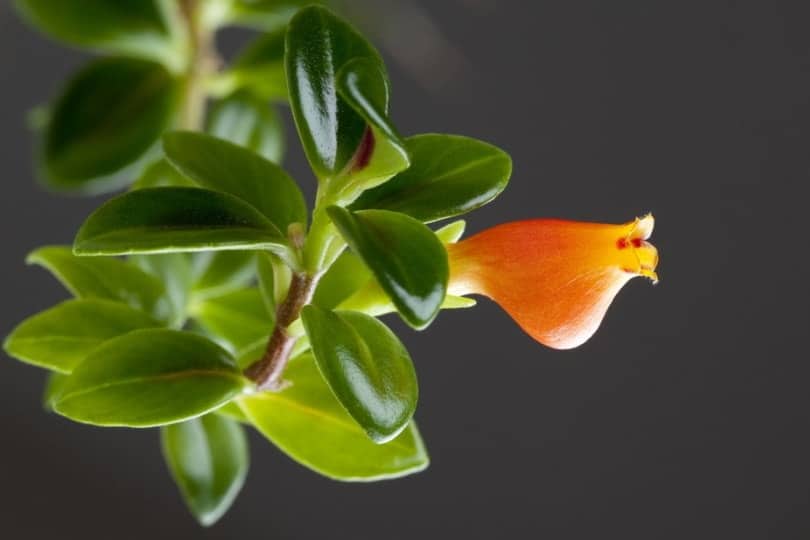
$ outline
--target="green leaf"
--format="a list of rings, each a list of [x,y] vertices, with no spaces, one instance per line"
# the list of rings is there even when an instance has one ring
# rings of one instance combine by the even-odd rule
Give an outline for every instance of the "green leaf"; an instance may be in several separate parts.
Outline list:
[[[52,371],[48,373],[45,387],[42,398],[42,404],[46,412],[51,412],[53,402],[61,391],[64,384],[68,379],[70,375]]]
[[[72,45],[109,53],[140,56],[162,61],[178,61],[167,24],[158,3],[148,0],[83,0],[79,6],[74,2],[47,0],[15,0],[15,4],[26,20],[50,36]]]
[[[265,100],[278,101],[286,101],[288,96],[286,80],[284,69],[284,56],[285,30],[263,34],[253,42],[242,52],[237,56],[232,65],[228,70],[216,76],[210,84],[215,94],[226,95],[238,89],[246,89]]]
[[[249,466],[248,441],[243,429],[239,424],[221,416],[209,414],[204,416],[161,428],[161,439],[163,455],[171,473],[189,509],[203,526],[211,526],[229,509],[244,484]]]
[[[236,400],[227,403],[215,410],[214,413],[225,417],[243,424],[249,424],[249,421],[238,404]]]
[[[261,211],[275,226],[278,230],[286,233],[290,223],[306,224],[307,210],[303,195],[295,182],[278,166],[248,149],[205,134],[193,132],[172,132],[164,136],[164,151],[172,164],[203,187],[231,194]]]
[[[55,103],[45,135],[43,150],[43,172],[48,186],[58,190],[77,191],[91,193],[119,188],[122,176],[113,174],[136,161],[152,147],[172,119],[179,93],[179,85],[162,65],[147,61],[121,58],[106,58],[95,61],[78,73]]]
[[[129,260],[150,274],[157,277],[165,286],[166,292],[165,296],[170,306],[169,326],[176,328],[182,327],[186,317],[186,309],[192,283],[192,270],[190,254],[184,253],[165,253],[163,254],[139,255],[130,256]]]
[[[456,220],[442,227],[435,231],[436,235],[443,244],[456,243],[464,234],[466,227],[466,222],[463,220]]]
[[[161,187],[195,187],[198,185],[187,177],[182,174],[165,159],[159,159],[146,167],[138,179],[131,186],[131,190]]]
[[[217,345],[202,337],[187,332],[159,329],[136,331],[108,341],[96,349],[72,373],[53,404],[55,412],[78,422],[102,426],[151,427],[178,422],[199,416],[217,408],[250,387],[250,383],[242,377],[229,354]]]
[[[71,248],[64,246],[45,246],[30,253],[25,261],[29,264],[37,264],[47,269],[67,288],[70,293],[79,298],[97,298],[122,301],[135,308],[146,312],[161,320],[170,318],[170,306],[165,297],[165,290],[162,281],[138,268],[137,266],[123,260],[110,258],[83,258],[73,255]]]
[[[212,135],[249,149],[275,163],[281,163],[285,149],[283,122],[274,109],[261,99],[245,91],[240,91],[216,103],[212,108],[208,116],[207,131]]]
[[[293,383],[281,392],[267,392],[241,398],[238,402],[251,423],[266,437],[294,460],[318,473],[337,480],[352,481],[371,481],[404,476],[423,470],[429,465],[429,459],[420,435],[413,422],[397,438],[383,445],[375,444],[340,404],[324,381],[310,355],[302,355],[291,361],[285,373],[285,379]]]
[[[198,299],[221,295],[240,289],[249,285],[254,277],[256,269],[256,252],[250,251],[221,251],[217,252],[201,252],[195,258],[195,278],[193,288],[193,295]]]
[[[272,332],[274,324],[274,318],[266,309],[261,293],[256,288],[237,291],[220,296],[193,303],[189,308],[190,315],[218,342],[237,355],[247,347],[259,341],[266,341]]]
[[[259,253],[257,260],[257,269],[259,288],[267,313],[274,317],[276,313],[276,289],[275,268],[272,260],[273,256],[269,253]]]
[[[338,97],[336,79],[341,68],[352,59],[359,57],[375,62],[383,69],[381,57],[364,38],[345,22],[322,7],[310,6],[299,11],[289,24],[286,40],[286,53],[285,60],[290,102],[297,128],[308,159],[317,176],[322,179],[331,177],[339,173],[355,154],[366,132],[367,122],[349,103]]]
[[[230,9],[225,22],[270,31],[277,30],[283,28],[294,14],[302,7],[315,3],[318,0],[233,0],[230,4]]]
[[[95,299],[83,299],[81,300],[69,300],[33,316],[20,323],[7,338],[4,343],[4,349],[10,355],[24,362],[63,373],[69,373],[95,349],[107,340],[139,329],[159,327],[159,323],[146,314],[118,302]]]
[[[79,255],[118,255],[140,253],[188,252],[209,250],[272,249],[287,253],[286,240],[279,230],[252,206],[229,194],[197,188],[153,188],[130,192],[111,199],[92,214],[81,227],[74,242],[74,252]]]
[[[333,309],[372,279],[372,275],[367,266],[353,253],[346,249],[340,256],[329,268],[319,281],[311,303],[325,309]]]
[[[433,232],[421,223],[405,215],[387,211],[373,210],[351,212],[339,207],[329,207],[329,216],[351,248],[359,255],[372,272],[383,289],[389,296],[404,320],[415,328],[423,328],[429,324],[439,311],[446,294],[449,272],[447,252]]]
[[[307,305],[302,312],[302,318],[317,364],[326,381],[339,401],[375,442],[382,444],[394,438],[406,427],[414,413],[418,397],[418,386],[415,370],[408,352],[393,332],[375,318],[358,312],[335,312],[324,310],[313,305]]]
[[[382,185],[366,192],[352,205],[351,209],[384,209],[403,213],[424,222],[431,222],[463,214],[486,204],[498,196],[506,186],[511,174],[512,165],[510,156],[496,147],[471,138],[449,135],[427,134],[414,136],[405,140],[405,145],[411,157],[413,165]]]

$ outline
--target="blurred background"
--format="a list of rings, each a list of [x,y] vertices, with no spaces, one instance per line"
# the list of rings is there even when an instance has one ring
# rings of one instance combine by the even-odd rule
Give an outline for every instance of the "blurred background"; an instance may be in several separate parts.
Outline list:
[[[408,345],[420,376],[418,420],[433,461],[428,471],[408,478],[369,485],[334,483],[302,468],[253,433],[251,474],[233,509],[213,529],[200,529],[185,509],[160,457],[157,431],[103,430],[74,424],[41,410],[43,371],[0,357],[0,522],[4,538],[322,538],[657,538],[807,538],[810,533],[810,367],[805,349],[810,326],[806,189],[810,174],[810,16],[807,2],[596,0],[527,2],[514,0],[356,1],[349,4],[356,24],[376,26],[375,40],[389,63],[393,86],[392,115],[402,133],[441,132],[465,134],[491,142],[511,152],[516,166],[510,187],[495,203],[468,216],[468,233],[505,221],[543,216],[621,223],[653,210],[658,225],[652,239],[662,254],[659,286],[635,279],[622,291],[594,339],[570,352],[553,352],[532,341],[495,305],[483,299],[476,309],[444,313],[426,332],[416,333],[389,319]],[[0,8],[0,119],[2,265],[0,269],[0,333],[67,295],[44,270],[24,267],[24,254],[42,244],[69,243],[81,222],[100,201],[49,195],[33,182],[33,139],[26,127],[26,111],[54,96],[64,78],[86,58],[26,29],[5,1]],[[311,194],[314,180],[292,135],[287,166]],[[234,51],[247,34],[229,30],[219,40],[223,51]]]

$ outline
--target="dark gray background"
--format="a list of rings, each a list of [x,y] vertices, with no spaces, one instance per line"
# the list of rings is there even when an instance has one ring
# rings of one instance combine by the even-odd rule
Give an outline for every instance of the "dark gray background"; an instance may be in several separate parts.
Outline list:
[[[497,202],[469,217],[470,232],[507,220],[543,216],[622,222],[652,209],[659,223],[653,239],[662,254],[658,287],[635,279],[618,297],[600,331],[587,345],[570,352],[554,352],[531,341],[494,304],[483,300],[477,309],[444,313],[429,330],[416,334],[395,323],[409,346],[420,374],[421,400],[417,416],[434,461],[429,471],[406,479],[369,485],[336,484],[303,469],[255,436],[250,480],[232,511],[214,529],[200,530],[185,511],[160,458],[155,431],[102,430],[73,424],[40,410],[41,372],[3,357],[0,363],[0,518],[4,538],[236,538],[239,533],[256,538],[555,538],[807,538],[810,533],[810,477],[807,254],[805,185],[810,174],[810,19],[806,2],[656,1],[441,1],[421,3],[447,38],[442,52],[423,54],[425,27],[393,13],[394,2],[373,2],[387,18],[389,42],[412,55],[392,64],[393,115],[404,134],[433,131],[468,134],[496,143],[514,155],[515,169],[511,186]],[[59,198],[36,187],[31,176],[32,141],[24,126],[25,110],[46,100],[83,57],[47,42],[22,26],[5,2],[0,12],[2,194],[0,214],[3,247],[0,333],[6,334],[16,322],[65,296],[45,271],[23,267],[24,254],[40,244],[67,242],[97,201]],[[307,186],[313,183],[294,141],[288,166]]]

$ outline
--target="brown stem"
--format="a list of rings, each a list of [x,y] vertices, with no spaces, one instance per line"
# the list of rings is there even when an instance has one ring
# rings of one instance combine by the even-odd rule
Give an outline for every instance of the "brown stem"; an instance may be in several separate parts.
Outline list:
[[[277,309],[276,324],[264,354],[261,358],[246,369],[245,374],[254,382],[260,390],[279,391],[285,386],[281,378],[290,358],[290,354],[298,338],[288,334],[288,327],[298,318],[303,307],[310,301],[318,279],[305,273],[293,273],[288,294],[285,300]]]

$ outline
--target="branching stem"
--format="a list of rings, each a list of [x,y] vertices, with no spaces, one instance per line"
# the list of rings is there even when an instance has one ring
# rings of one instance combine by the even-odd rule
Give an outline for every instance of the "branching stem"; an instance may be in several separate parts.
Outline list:
[[[297,320],[303,307],[310,302],[317,282],[317,278],[302,272],[293,274],[287,296],[283,303],[278,306],[275,327],[270,338],[264,356],[246,369],[245,373],[257,386],[261,390],[278,391],[284,388],[282,376],[288,362],[297,338],[288,332],[289,326]]]

